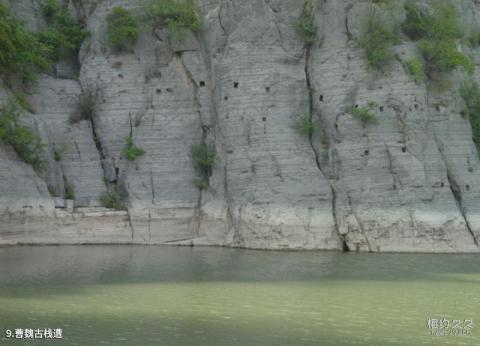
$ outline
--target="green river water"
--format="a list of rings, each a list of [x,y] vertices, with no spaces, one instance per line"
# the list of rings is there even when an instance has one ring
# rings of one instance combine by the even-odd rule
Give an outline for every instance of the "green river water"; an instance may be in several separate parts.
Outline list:
[[[480,255],[364,254],[325,252],[270,252],[217,248],[192,248],[125,246],[44,246],[0,248],[0,345],[75,345],[250,346],[357,345],[361,346],[480,345]],[[64,339],[34,340],[6,338],[6,330],[17,328],[62,328]],[[449,333],[458,328],[469,335],[431,336],[438,328],[428,329],[427,320],[442,320],[460,320],[462,324],[457,328],[448,327]]]

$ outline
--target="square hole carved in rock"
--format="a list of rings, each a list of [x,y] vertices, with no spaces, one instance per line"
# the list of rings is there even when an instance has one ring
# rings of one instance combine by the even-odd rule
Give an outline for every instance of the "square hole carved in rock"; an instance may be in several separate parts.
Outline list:
[[[233,84],[234,88],[238,88],[239,86],[239,82],[234,82]]]
[[[205,87],[205,81],[200,81],[199,84],[200,87]]]

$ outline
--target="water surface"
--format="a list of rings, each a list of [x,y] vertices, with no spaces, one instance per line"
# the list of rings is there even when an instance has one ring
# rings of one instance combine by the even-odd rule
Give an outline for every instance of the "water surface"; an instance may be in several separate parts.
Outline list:
[[[296,346],[313,345],[338,346],[355,345],[359,346],[480,345],[480,255],[446,255],[346,254],[331,252],[269,252],[214,248],[147,247],[137,246],[57,246],[53,247],[17,247],[0,249],[0,344],[11,345],[53,344],[76,345],[253,346]],[[6,328],[63,328],[64,339],[50,342],[5,339]],[[432,336],[426,325],[427,319],[474,320],[470,336]]]

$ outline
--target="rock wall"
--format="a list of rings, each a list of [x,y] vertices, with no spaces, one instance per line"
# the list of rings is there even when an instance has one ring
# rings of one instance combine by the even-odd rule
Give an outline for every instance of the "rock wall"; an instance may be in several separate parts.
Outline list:
[[[143,23],[138,43],[128,52],[117,54],[106,48],[106,16],[114,6],[123,6],[141,18],[145,9],[143,0],[76,0],[69,7],[92,33],[80,49],[80,73],[77,79],[66,61],[58,65],[55,76],[42,75],[29,97],[36,114],[27,113],[24,120],[39,132],[48,146],[48,170],[41,176],[19,160],[10,147],[0,144],[0,244],[29,243],[114,243],[216,245],[276,249],[331,249],[361,251],[477,252],[480,233],[480,167],[469,121],[461,116],[462,103],[457,91],[464,76],[459,72],[453,75],[450,91],[437,92],[413,81],[401,62],[415,53],[414,44],[405,38],[394,48],[397,58],[383,73],[370,70],[357,39],[361,36],[370,5],[368,1],[322,0],[314,16],[320,40],[307,49],[292,26],[303,10],[303,3],[296,0],[197,0],[204,25],[203,30],[179,44],[170,44],[166,32]],[[218,158],[207,190],[201,190],[192,183],[197,176],[190,155],[190,146],[202,140],[215,146]],[[100,100],[95,119],[71,125],[68,121],[81,90],[95,90]],[[105,182],[119,184],[128,212],[101,210],[98,198],[106,189]],[[35,0],[11,1],[11,8],[33,28],[44,26]],[[75,211],[58,208],[46,187],[63,190],[65,180],[75,185]],[[347,112],[352,107],[375,103],[380,125],[364,127]],[[297,116],[311,112],[321,130],[309,140],[291,128]],[[464,24],[474,28],[480,18],[480,4],[471,0],[455,1]],[[147,153],[133,163],[121,157],[125,138],[130,135]],[[389,10],[397,18],[403,18],[401,2]],[[10,97],[7,88],[1,88],[0,101]],[[469,50],[478,66],[480,62],[479,51]],[[54,161],[54,152],[62,151],[62,160]]]

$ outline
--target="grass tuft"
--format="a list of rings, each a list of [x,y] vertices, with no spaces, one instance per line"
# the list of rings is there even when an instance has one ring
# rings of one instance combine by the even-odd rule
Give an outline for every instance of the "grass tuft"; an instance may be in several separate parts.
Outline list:
[[[122,153],[123,157],[130,161],[134,161],[138,158],[145,154],[145,150],[139,147],[135,146],[135,144],[132,137],[128,136],[125,139],[125,144]]]
[[[406,66],[410,75],[414,78],[415,82],[419,83],[423,81],[425,78],[425,73],[423,63],[418,57],[413,57],[413,58],[406,60],[405,63]]]
[[[294,25],[296,31],[299,36],[303,39],[305,43],[309,44],[313,44],[317,39],[317,29],[314,23],[312,16],[304,14],[302,14],[296,21]]]
[[[360,121],[364,127],[368,125],[369,124],[378,124],[379,120],[377,115],[371,112],[370,108],[366,107],[360,107],[356,108],[352,108],[351,111],[352,116]]]
[[[318,128],[318,124],[312,121],[310,116],[308,114],[301,116],[300,116],[296,119],[293,125],[293,128],[300,134],[306,136],[311,136]]]

